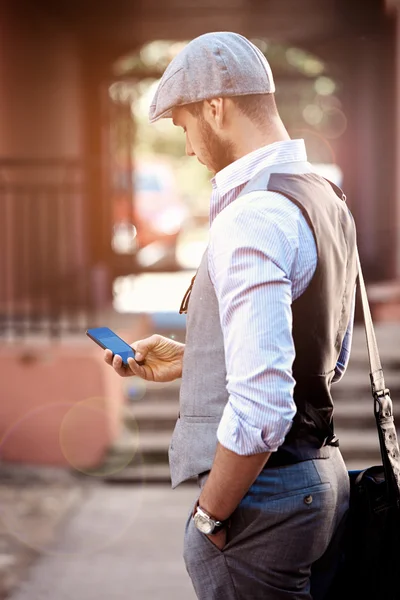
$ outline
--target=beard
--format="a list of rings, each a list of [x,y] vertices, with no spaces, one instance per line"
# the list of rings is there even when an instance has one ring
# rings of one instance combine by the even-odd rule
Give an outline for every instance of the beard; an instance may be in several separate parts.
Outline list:
[[[202,145],[202,154],[204,158],[204,163],[213,173],[217,173],[236,160],[235,155],[234,147],[233,143],[220,139],[203,117],[199,117],[199,126],[201,133],[203,142]]]

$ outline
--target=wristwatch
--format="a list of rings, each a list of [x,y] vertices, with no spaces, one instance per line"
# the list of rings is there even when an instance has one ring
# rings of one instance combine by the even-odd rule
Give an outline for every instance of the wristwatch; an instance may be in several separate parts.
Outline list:
[[[193,517],[194,523],[196,527],[200,532],[204,534],[209,535],[217,534],[227,526],[229,522],[229,519],[222,521],[217,520],[213,518],[203,509],[197,504]]]

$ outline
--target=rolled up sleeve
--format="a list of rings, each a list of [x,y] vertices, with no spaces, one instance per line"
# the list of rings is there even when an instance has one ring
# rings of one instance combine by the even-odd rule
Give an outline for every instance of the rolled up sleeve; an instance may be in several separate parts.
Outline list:
[[[292,373],[295,351],[292,333],[292,293],[291,274],[296,254],[296,238],[291,236],[291,231],[296,229],[296,223],[289,223],[281,214],[267,215],[250,206],[223,211],[215,221],[210,232],[209,259],[209,273],[218,299],[221,326],[223,334],[229,399],[220,422],[217,434],[219,442],[225,447],[240,455],[249,455],[268,451],[275,452],[282,443],[291,426],[296,410],[293,394],[295,382]],[[229,226],[229,238],[225,235]]]

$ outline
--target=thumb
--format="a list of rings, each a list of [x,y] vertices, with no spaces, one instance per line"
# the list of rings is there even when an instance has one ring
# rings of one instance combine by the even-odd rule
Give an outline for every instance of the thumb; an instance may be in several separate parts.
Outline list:
[[[138,361],[143,360],[145,354],[147,354],[147,352],[145,352],[139,344],[134,344],[136,345],[132,345],[132,347],[135,353],[135,360]]]
[[[135,352],[135,360],[143,360],[146,356],[151,348],[154,347],[154,343],[153,336],[149,338],[139,340],[132,344],[132,347]]]

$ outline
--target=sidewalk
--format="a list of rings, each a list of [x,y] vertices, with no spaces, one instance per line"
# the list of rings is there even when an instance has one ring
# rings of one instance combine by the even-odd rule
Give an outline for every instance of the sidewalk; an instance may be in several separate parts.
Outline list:
[[[0,464],[0,600],[5,600],[25,576],[28,569],[42,553],[44,549],[56,539],[61,525],[68,519],[74,509],[81,503],[85,493],[85,485],[69,472],[55,468],[26,467],[19,465],[8,465]]]
[[[21,565],[19,573],[21,581],[15,585],[11,596],[2,596],[11,600],[124,600],[128,598],[144,600],[194,600],[195,596],[182,559],[182,543],[184,524],[189,510],[196,497],[197,487],[189,485],[173,490],[168,486],[143,484],[133,486],[109,485],[96,481],[75,490],[74,502],[69,503],[69,515],[63,522],[56,535],[36,537],[39,555],[28,570]],[[49,496],[48,485],[42,485],[43,497]],[[35,552],[30,548],[31,559]],[[14,512],[9,504],[8,511]],[[14,515],[17,521],[18,509]]]

